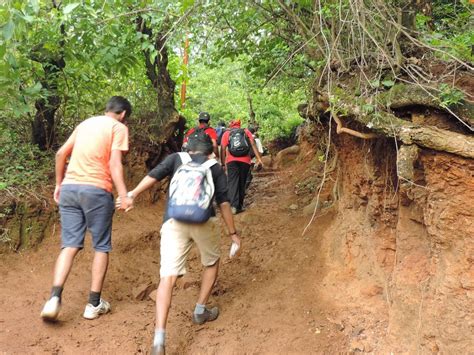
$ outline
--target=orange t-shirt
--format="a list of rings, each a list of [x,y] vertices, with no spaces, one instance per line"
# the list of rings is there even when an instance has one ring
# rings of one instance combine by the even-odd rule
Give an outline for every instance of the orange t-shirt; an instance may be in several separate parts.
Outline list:
[[[79,124],[74,131],[69,139],[74,139],[74,145],[69,164],[67,168],[63,184],[83,184],[96,186],[110,192],[112,191],[112,180],[109,163],[112,150],[128,151],[128,128],[119,121],[108,116],[96,116],[88,119]]]

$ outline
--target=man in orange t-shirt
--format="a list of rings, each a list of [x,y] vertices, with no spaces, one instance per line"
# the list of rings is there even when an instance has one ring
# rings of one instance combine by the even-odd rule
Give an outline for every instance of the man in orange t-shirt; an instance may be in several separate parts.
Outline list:
[[[112,218],[114,211],[114,201],[112,193],[113,183],[121,199],[120,209],[128,209],[134,202],[128,197],[123,175],[122,154],[128,150],[128,128],[123,122],[131,113],[131,104],[124,97],[114,96],[107,102],[105,115],[92,117],[79,124],[63,146],[56,153],[56,185],[53,198],[59,205],[61,220],[61,231],[62,249],[56,262],[51,296],[44,306],[40,316],[46,320],[56,320],[60,312],[62,291],[76,255],[83,247],[86,230],[90,231],[95,252],[92,267],[92,276],[91,289],[83,317],[87,319],[95,319],[101,314],[110,312],[110,304],[100,297],[108,265],[108,254],[111,249]],[[71,156],[69,164],[66,170],[66,159]]]

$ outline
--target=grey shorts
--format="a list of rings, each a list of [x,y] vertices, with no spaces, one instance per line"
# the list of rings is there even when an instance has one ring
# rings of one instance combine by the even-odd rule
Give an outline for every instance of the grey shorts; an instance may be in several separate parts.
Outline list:
[[[83,248],[86,230],[89,230],[92,236],[92,242],[95,250],[101,252],[109,252],[111,249],[111,241],[112,219],[114,211],[114,202],[112,194],[100,188],[88,185],[65,184],[61,186],[59,205],[61,224],[61,230],[62,248],[69,247]]]

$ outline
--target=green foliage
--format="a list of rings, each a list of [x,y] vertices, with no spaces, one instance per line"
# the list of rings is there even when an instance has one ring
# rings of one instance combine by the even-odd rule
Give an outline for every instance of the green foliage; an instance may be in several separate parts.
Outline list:
[[[143,50],[150,49],[156,52],[153,46],[153,39],[139,32],[136,27],[136,15],[124,15],[139,9],[147,9],[140,14],[158,31],[166,15],[172,21],[173,17],[177,18],[195,2],[191,0],[179,1],[144,0],[139,2],[132,0],[121,1],[111,0],[97,2],[61,1],[58,8],[53,8],[52,3],[32,0],[24,1],[7,0],[0,7],[0,23],[4,23],[0,31],[0,82],[3,92],[0,98],[0,115],[4,117],[21,117],[35,112],[34,101],[39,98],[48,96],[53,90],[57,90],[63,101],[62,113],[67,130],[79,120],[103,110],[104,101],[111,95],[120,94],[147,108],[153,107],[156,101],[153,96],[151,84],[146,76],[144,61]],[[51,59],[63,57],[67,64],[58,77],[53,78],[45,78],[44,67]],[[167,45],[174,46],[171,40]],[[175,55],[171,52],[171,61]],[[56,82],[48,82],[52,79]]]
[[[0,170],[2,173],[0,176],[0,191],[8,188],[17,187],[21,188],[37,186],[48,181],[48,171],[52,172],[49,156],[39,150],[37,147],[30,144],[19,144],[18,136],[11,131],[0,127]]]
[[[444,0],[436,0],[432,2],[433,11],[432,18],[422,14],[417,14],[417,28],[421,31],[422,37],[431,46],[439,48],[463,60],[474,62],[473,50],[474,42],[474,19],[472,15],[472,4],[467,0],[456,1]]]
[[[448,108],[452,106],[454,106],[460,104],[465,97],[463,92],[460,90],[452,86],[445,83],[441,83],[439,86],[440,93],[439,95],[439,99],[441,103],[441,106]]]
[[[383,82],[382,80],[382,85],[386,88],[390,88],[394,86],[395,84],[396,83],[392,80],[384,80]]]
[[[210,68],[201,63],[190,63],[189,68],[190,74],[188,88],[188,97],[186,103],[186,108],[182,113],[188,120],[188,127],[196,124],[196,119],[200,111],[209,111],[212,119],[211,124],[215,126],[220,120],[227,123],[231,120],[238,118],[242,120],[244,124],[249,124],[249,96],[252,101],[252,106],[256,116],[256,121],[260,128],[259,133],[262,138],[266,140],[289,135],[295,127],[302,122],[296,110],[297,105],[305,99],[304,93],[301,89],[288,93],[283,86],[274,85],[261,89],[258,84],[263,85],[263,83],[249,76],[246,69],[249,58],[243,55],[234,60],[224,59]]]
[[[57,1],[59,8],[53,8],[53,1],[25,0],[6,0],[0,3],[0,85],[2,92],[0,96],[1,144],[0,168],[2,172],[0,183],[0,188],[27,188],[47,180],[47,172],[52,173],[53,167],[48,157],[42,155],[31,143],[31,125],[36,110],[34,101],[46,98],[53,94],[61,98],[61,107],[56,113],[58,142],[62,144],[77,123],[91,115],[103,112],[105,102],[111,95],[123,95],[131,100],[135,113],[153,110],[156,105],[156,93],[146,75],[143,49],[152,45],[153,39],[143,35],[136,28],[136,16],[126,15],[138,9],[146,9],[142,16],[158,30],[165,16],[172,21],[193,5],[193,1],[136,0],[73,1],[69,0]],[[55,76],[47,76],[45,70],[57,58],[63,58],[66,64]],[[171,50],[169,63],[177,63],[175,54]],[[171,48],[174,44],[172,37],[168,43]]]

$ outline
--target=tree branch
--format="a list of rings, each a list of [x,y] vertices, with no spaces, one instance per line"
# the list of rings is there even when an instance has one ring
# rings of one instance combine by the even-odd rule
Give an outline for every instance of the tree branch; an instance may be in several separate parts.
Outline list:
[[[474,157],[474,137],[465,135],[434,127],[414,124],[401,119],[390,113],[383,111],[378,111],[375,113],[367,112],[362,109],[363,102],[358,102],[356,98],[352,96],[345,97],[337,97],[337,102],[330,107],[333,114],[335,109],[339,112],[344,112],[344,116],[350,116],[363,125],[369,128],[376,133],[395,138],[403,143],[408,145],[415,144],[422,147],[446,152],[473,159]],[[313,110],[309,114],[310,116],[318,113],[323,114],[322,107],[328,107],[328,101],[324,102],[314,102],[312,106]],[[326,96],[319,96],[319,100],[327,100]]]

